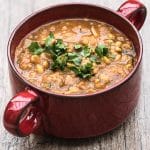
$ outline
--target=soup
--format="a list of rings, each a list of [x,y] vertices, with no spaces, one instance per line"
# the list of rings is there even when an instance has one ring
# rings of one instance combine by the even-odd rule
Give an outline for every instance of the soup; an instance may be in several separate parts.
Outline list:
[[[60,94],[71,95],[77,95],[93,93],[104,90],[109,87],[119,82],[125,78],[132,70],[136,62],[136,54],[132,42],[122,33],[116,29],[112,26],[103,22],[87,19],[68,19],[64,20],[61,20],[44,25],[41,26],[27,35],[20,43],[16,49],[15,54],[15,65],[17,69],[24,78],[31,83],[36,86],[47,91],[56,93]]]

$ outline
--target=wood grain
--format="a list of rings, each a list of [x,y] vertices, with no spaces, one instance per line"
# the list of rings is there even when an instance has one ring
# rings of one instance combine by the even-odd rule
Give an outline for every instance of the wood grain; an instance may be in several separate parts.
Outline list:
[[[139,104],[135,110],[125,123],[123,123],[120,127],[109,133],[102,136],[97,137],[88,139],[80,140],[68,140],[53,138],[46,139],[46,138],[34,136],[34,135],[24,138],[18,138],[11,135],[3,128],[2,119],[4,108],[11,97],[11,93],[8,72],[7,56],[6,53],[7,42],[10,34],[14,28],[24,17],[28,15],[32,12],[41,8],[54,4],[58,4],[58,1],[54,0],[6,0],[0,0],[0,48],[0,96],[1,105],[0,106],[0,150],[55,150],[150,150],[150,91],[149,93],[150,87],[150,58],[149,60],[150,54],[150,30],[149,26],[150,22],[150,16],[149,13],[146,22],[144,26],[140,32],[143,39],[144,48],[143,65],[143,73],[142,86],[140,100]],[[83,2],[102,5],[106,6],[115,10],[125,0],[78,0],[74,0],[74,2]],[[147,7],[150,11],[150,0],[143,0],[143,2]],[[73,0],[59,0],[59,3],[69,2]]]

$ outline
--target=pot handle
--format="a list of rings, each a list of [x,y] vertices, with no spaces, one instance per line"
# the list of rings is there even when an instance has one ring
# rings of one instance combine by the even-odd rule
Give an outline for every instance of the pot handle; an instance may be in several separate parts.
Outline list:
[[[15,95],[9,102],[6,107],[3,120],[4,126],[9,132],[16,136],[22,137],[27,136],[32,133],[39,127],[41,120],[41,114],[38,107],[37,108],[37,104],[40,98],[39,97],[34,91],[27,89]]]
[[[139,30],[140,30],[140,29],[144,23],[147,13],[146,7],[143,5],[145,4],[143,4],[137,0],[129,0],[127,1],[121,5],[119,9],[118,8],[117,12],[125,17]]]

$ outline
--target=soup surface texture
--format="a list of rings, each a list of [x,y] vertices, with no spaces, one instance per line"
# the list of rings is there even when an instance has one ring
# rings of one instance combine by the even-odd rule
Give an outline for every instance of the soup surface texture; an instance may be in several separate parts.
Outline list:
[[[34,85],[44,90],[56,93],[68,95],[77,95],[93,93],[104,90],[109,87],[119,82],[125,78],[132,70],[136,62],[136,54],[132,42],[122,33],[116,29],[112,26],[105,23],[93,20],[87,19],[67,19],[51,23],[41,26],[27,35],[20,43],[16,49],[15,54],[15,65],[17,69],[23,77]]]

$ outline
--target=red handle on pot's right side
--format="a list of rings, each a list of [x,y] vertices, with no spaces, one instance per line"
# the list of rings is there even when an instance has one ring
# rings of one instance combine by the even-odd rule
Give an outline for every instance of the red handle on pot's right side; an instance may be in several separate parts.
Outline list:
[[[129,0],[127,1],[121,5],[119,9],[117,10],[119,14],[123,15],[124,16],[139,30],[140,30],[140,29],[144,23],[147,13],[146,7],[143,5],[145,4],[143,4],[137,0]]]

